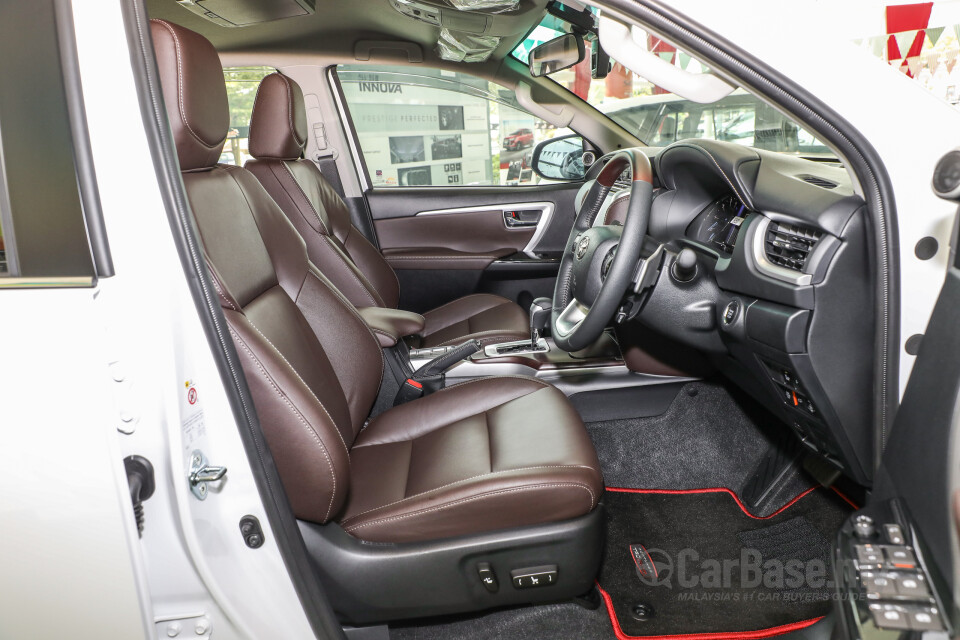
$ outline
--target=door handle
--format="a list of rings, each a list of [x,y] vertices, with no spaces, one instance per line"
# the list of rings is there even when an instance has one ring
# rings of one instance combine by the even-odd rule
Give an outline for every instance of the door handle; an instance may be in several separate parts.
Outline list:
[[[509,229],[532,227],[536,227],[539,223],[543,211],[539,209],[532,209],[530,210],[505,210],[503,213],[504,224]]]

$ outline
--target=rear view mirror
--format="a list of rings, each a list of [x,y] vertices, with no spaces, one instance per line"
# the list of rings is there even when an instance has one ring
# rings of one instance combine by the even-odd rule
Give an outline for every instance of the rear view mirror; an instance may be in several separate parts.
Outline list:
[[[583,161],[585,149],[584,141],[579,135],[573,134],[544,141],[535,147],[531,161],[532,168],[542,178],[553,181],[559,180],[568,181],[582,180],[586,174],[586,168]]]
[[[583,60],[585,56],[585,47],[583,38],[575,34],[566,34],[538,46],[530,51],[528,61],[530,74],[534,77],[540,77],[574,66]]]

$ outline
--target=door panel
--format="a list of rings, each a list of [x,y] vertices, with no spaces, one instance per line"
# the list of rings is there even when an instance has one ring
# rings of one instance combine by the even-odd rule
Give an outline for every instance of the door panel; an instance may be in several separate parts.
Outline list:
[[[538,253],[561,253],[575,217],[575,199],[582,182],[524,187],[424,188],[420,189],[406,188],[375,189],[367,192],[366,196],[382,247],[400,248],[396,245],[388,245],[380,235],[380,228],[384,220],[402,219],[401,225],[409,224],[418,213],[440,211],[452,209],[478,209],[489,206],[493,209],[502,210],[504,205],[548,202],[553,204],[553,214],[543,221],[546,225],[532,250]],[[507,230],[500,219],[504,239],[516,234],[516,229]],[[456,236],[464,231],[452,224],[449,233]]]
[[[575,197],[582,183],[564,183],[529,187],[413,188],[374,189],[366,194],[380,246],[386,259],[396,271],[400,283],[402,308],[422,312],[461,296],[482,292],[502,295],[526,308],[535,297],[552,295],[561,253],[575,217]],[[523,225],[538,211],[539,219],[535,226],[507,226],[503,212],[525,211]]]
[[[535,232],[537,226],[509,228],[505,223],[503,209],[483,206],[478,210],[421,212],[412,217],[390,218],[374,222],[384,255],[394,268],[402,268],[403,260],[420,260],[425,262],[423,268],[430,269],[429,262],[437,262],[436,268],[484,268],[495,259],[513,254],[527,247]],[[549,212],[552,213],[553,205],[549,203]]]

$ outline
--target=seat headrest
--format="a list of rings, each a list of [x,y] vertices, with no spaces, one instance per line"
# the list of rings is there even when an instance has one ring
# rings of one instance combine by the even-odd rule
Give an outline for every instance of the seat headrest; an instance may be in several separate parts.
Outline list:
[[[229,130],[229,109],[223,70],[217,52],[209,41],[199,34],[163,20],[151,19],[150,26],[164,99],[181,169],[185,171],[213,167],[217,163]]]
[[[261,81],[252,111],[249,138],[249,151],[252,156],[259,159],[295,160],[301,157],[306,143],[308,130],[302,91],[297,83],[288,77],[276,72],[267,76]]]

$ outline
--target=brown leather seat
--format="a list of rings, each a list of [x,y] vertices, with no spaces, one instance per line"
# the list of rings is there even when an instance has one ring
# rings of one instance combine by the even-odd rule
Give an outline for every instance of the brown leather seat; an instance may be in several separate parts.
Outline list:
[[[381,254],[352,224],[348,208],[314,163],[302,158],[308,131],[302,92],[296,81],[275,72],[262,80],[255,100],[250,126],[249,151],[256,159],[244,164],[260,181],[304,238],[310,259],[356,307],[397,307],[399,302],[399,283],[393,270]],[[461,343],[470,338],[489,344],[530,338],[527,313],[515,303],[505,298],[489,294],[476,294],[455,300],[436,309],[424,313],[425,325],[414,346],[433,347]]]
[[[168,22],[153,20],[151,27],[165,103],[186,188],[214,283],[270,447],[296,516],[317,523],[337,522],[354,537],[372,541],[410,542],[573,519],[593,511],[603,489],[598,460],[582,422],[563,394],[545,383],[522,377],[487,378],[456,385],[387,411],[365,426],[380,385],[385,360],[376,339],[355,308],[309,260],[304,242],[285,215],[248,170],[216,163],[228,129],[227,100],[220,62],[212,45],[200,35]]]

